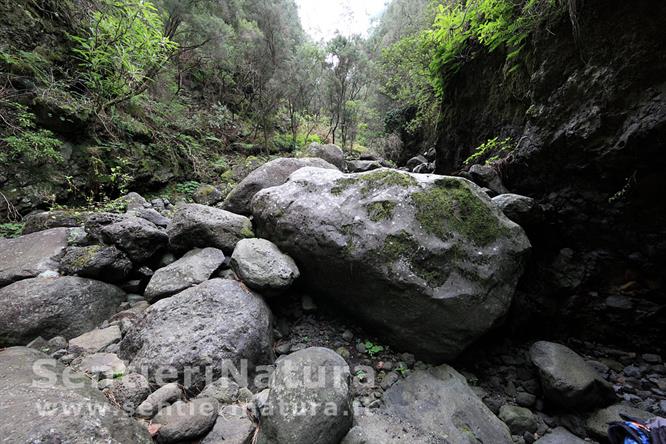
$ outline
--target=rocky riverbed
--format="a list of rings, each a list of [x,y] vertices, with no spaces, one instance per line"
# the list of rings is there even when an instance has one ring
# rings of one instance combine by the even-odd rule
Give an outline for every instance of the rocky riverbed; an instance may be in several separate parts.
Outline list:
[[[666,370],[661,355],[564,337],[550,338],[508,335],[502,326],[509,315],[519,279],[530,254],[530,242],[520,224],[530,220],[535,210],[531,199],[505,193],[491,200],[487,191],[466,179],[381,168],[361,173],[342,173],[335,146],[318,147],[320,159],[277,160],[250,174],[225,201],[215,206],[146,200],[134,192],[125,197],[126,213],[40,212],[28,216],[24,236],[0,240],[0,345],[1,433],[6,442],[54,442],[349,443],[551,443],[604,442],[607,423],[626,413],[640,418],[666,414]]]

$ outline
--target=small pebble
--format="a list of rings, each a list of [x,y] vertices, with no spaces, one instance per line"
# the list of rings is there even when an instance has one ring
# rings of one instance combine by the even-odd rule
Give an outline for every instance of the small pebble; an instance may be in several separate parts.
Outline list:
[[[345,330],[342,335],[342,337],[345,341],[349,342],[353,340],[354,336],[354,334],[349,330]]]

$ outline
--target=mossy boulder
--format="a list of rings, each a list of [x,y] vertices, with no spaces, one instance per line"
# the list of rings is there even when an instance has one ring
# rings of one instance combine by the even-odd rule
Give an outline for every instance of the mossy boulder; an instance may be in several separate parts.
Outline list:
[[[337,306],[363,322],[391,345],[414,352],[424,359],[443,360],[454,358],[467,346],[498,323],[507,313],[530,246],[528,239],[520,227],[505,216],[476,185],[466,179],[434,175],[417,175],[391,169],[381,169],[359,174],[345,174],[334,170],[304,168],[293,173],[284,185],[260,191],[251,202],[258,236],[270,239],[283,251],[295,259],[306,283],[326,303]]]

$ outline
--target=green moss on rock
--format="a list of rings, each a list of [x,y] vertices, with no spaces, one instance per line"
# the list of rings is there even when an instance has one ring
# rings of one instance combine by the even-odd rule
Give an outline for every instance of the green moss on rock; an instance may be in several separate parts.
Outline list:
[[[332,195],[339,195],[348,189],[353,185],[360,185],[360,192],[363,196],[367,196],[380,189],[395,186],[406,188],[417,184],[417,181],[409,174],[395,170],[387,169],[381,169],[375,171],[353,177],[345,177],[337,180],[331,190]]]
[[[71,264],[75,269],[80,270],[84,270],[89,267],[92,261],[95,257],[103,248],[101,245],[93,245],[80,250],[78,255],[72,260]]]
[[[255,237],[255,233],[253,232],[252,228],[248,226],[244,226],[241,230],[240,234],[245,238],[253,238]]]
[[[388,264],[403,260],[415,274],[424,280],[432,287],[438,287],[444,284],[448,278],[449,274],[449,267],[432,258],[425,249],[422,249],[418,242],[408,232],[402,231],[397,234],[388,235],[385,240],[384,245],[378,253],[378,256]]]
[[[480,245],[486,245],[492,242],[500,236],[506,233],[506,228],[501,225],[491,210],[480,198],[475,195],[463,181],[454,179],[444,179],[436,181],[434,188],[412,194],[411,199],[416,209],[416,218],[424,230],[443,239],[448,239],[452,237],[452,233],[456,232]]]
[[[366,207],[370,220],[375,222],[379,222],[392,219],[394,210],[396,206],[396,202],[386,201],[379,201],[377,202],[373,202],[367,205]]]

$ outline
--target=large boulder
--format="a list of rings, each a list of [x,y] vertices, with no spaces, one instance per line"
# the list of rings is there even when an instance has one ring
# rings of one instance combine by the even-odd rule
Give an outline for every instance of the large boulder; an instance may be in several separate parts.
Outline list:
[[[136,323],[120,343],[120,357],[131,361],[130,370],[145,374],[154,382],[156,374],[167,368],[175,370],[179,379],[187,385],[202,388],[206,378],[205,371],[212,371],[211,376],[219,376],[227,364],[232,364],[239,368],[240,360],[246,360],[251,372],[256,365],[270,364],[272,360],[272,331],[270,310],[261,297],[234,280],[213,279],[156,303],[146,310],[142,319]],[[192,371],[190,381],[184,380],[186,369],[199,371]]]
[[[69,247],[60,261],[60,272],[66,275],[75,275],[115,283],[124,281],[128,276],[132,270],[133,265],[127,255],[114,246],[93,245],[84,247]]]
[[[335,169],[336,167],[322,159],[318,158],[280,158],[271,161],[261,166],[253,171],[238,184],[229,194],[224,202],[224,209],[238,214],[249,215],[251,211],[250,203],[255,194],[261,190],[267,188],[280,185],[286,182],[290,174],[299,169],[306,167],[315,167],[320,168]]]
[[[147,261],[152,258],[166,247],[169,238],[164,230],[160,229],[154,224],[143,218],[128,216],[117,222],[104,226],[101,230],[101,238],[105,243],[115,245],[127,254],[131,260],[137,263],[142,263]]]
[[[69,230],[65,228],[54,228],[11,239],[0,239],[0,287],[4,286],[16,281],[33,277],[47,271],[57,271],[59,258],[68,244],[68,236]]]
[[[45,211],[32,213],[26,216],[23,220],[24,225],[23,230],[23,235],[28,234],[49,229],[61,227],[78,227],[83,225],[90,214],[89,212],[55,210],[57,211]]]
[[[260,236],[271,240],[284,252],[296,260],[306,282],[323,300],[335,304],[366,324],[391,344],[429,359],[442,360],[454,358],[468,345],[497,323],[507,313],[530,246],[529,241],[520,227],[506,218],[479,188],[465,179],[433,175],[419,175],[384,169],[358,174],[345,174],[332,170],[304,168],[293,173],[284,185],[263,190],[253,200],[253,211]]]
[[[307,150],[307,155],[316,158],[320,158],[333,165],[339,169],[343,169],[345,165],[344,153],[341,148],[336,145],[330,144],[320,144],[315,142],[310,144]]]
[[[537,367],[542,387],[547,400],[561,407],[579,410],[605,406],[617,399],[612,386],[597,371],[580,356],[564,345],[544,341],[540,341],[533,344],[530,350],[530,357],[533,363]]]
[[[216,208],[197,204],[184,204],[177,207],[176,212],[168,229],[169,241],[172,248],[177,251],[184,252],[197,248],[214,247],[220,249],[226,254],[231,254],[237,243],[241,239],[254,237],[251,221],[246,217]]]
[[[14,347],[0,351],[0,391],[2,395],[0,406],[0,434],[4,442],[21,443],[62,443],[81,444],[94,442],[116,444],[132,443],[137,444],[151,444],[152,440],[146,428],[109,403],[105,397],[93,384],[87,376],[68,370],[67,378],[63,377],[64,366],[40,352],[22,347]]]
[[[148,284],[144,293],[144,298],[150,302],[178,293],[190,287],[201,283],[209,279],[214,272],[223,264],[225,257],[222,251],[215,248],[205,248],[192,250],[180,259],[167,266],[156,271]]]
[[[300,275],[298,268],[292,258],[281,252],[276,245],[266,239],[244,239],[238,243],[231,257],[230,265],[239,278],[249,287],[263,294],[270,295],[279,293],[289,288]]]
[[[76,337],[95,328],[99,324],[114,314],[125,299],[125,293],[115,286],[94,280],[76,277],[58,277],[56,278],[34,278],[20,281],[0,289],[0,345],[25,345],[37,336],[48,338],[63,336],[69,339]]]
[[[509,444],[513,442],[507,426],[494,415],[473,392],[462,375],[446,364],[438,367],[414,372],[404,380],[397,383],[385,392],[384,399],[388,413],[404,420],[423,432],[441,437],[452,443],[478,443]]]
[[[265,408],[270,414],[262,414],[257,443],[262,444],[307,444],[311,443],[326,444],[338,444],[352,426],[353,415],[351,407],[350,380],[350,370],[344,359],[332,350],[324,348],[312,347],[282,357],[277,361],[275,371],[270,378],[270,390]]]

